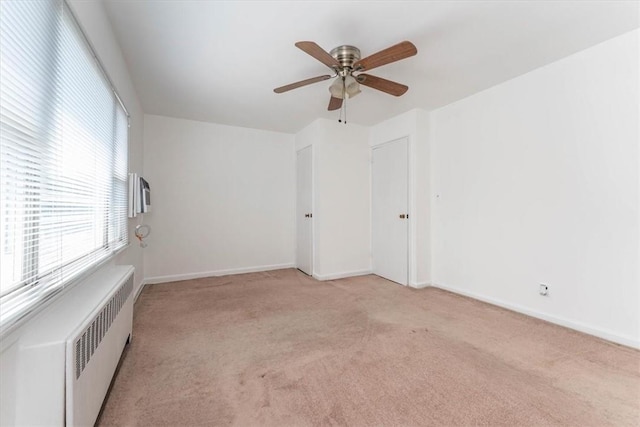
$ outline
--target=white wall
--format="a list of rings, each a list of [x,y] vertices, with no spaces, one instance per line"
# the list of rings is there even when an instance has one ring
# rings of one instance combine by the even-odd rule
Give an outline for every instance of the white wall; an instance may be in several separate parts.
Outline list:
[[[147,215],[146,221],[152,228],[145,254],[145,276],[150,283],[249,271],[291,267],[294,262],[295,156],[293,135],[150,115],[144,115],[144,176],[150,182],[152,197],[152,212]]]
[[[317,119],[301,130],[295,135],[295,150],[299,151],[309,146],[313,146],[319,144],[322,139],[324,132],[325,121],[321,119]]]
[[[321,280],[371,272],[370,207],[370,153],[368,143],[368,128],[350,123],[346,125],[333,120],[321,119],[322,133],[322,140],[314,149],[314,213],[315,249],[314,275]]]
[[[337,278],[369,273],[371,269],[370,210],[370,152],[368,144],[368,128],[354,124],[345,125],[332,120],[318,119],[299,132],[295,138],[297,151],[311,145],[313,152],[313,167],[314,277],[320,280],[328,280]]]
[[[413,287],[423,287],[429,285],[431,281],[431,198],[430,194],[431,186],[430,121],[428,112],[420,109],[415,109],[380,123],[371,128],[369,142],[372,147],[405,137],[409,140],[409,181],[410,244],[410,258],[409,285]]]
[[[433,222],[434,284],[629,345],[640,346],[639,207],[639,152],[638,29],[433,112],[434,217]],[[538,283],[546,283],[550,289],[548,298],[538,295]]]
[[[129,170],[134,171],[142,171],[142,149],[143,113],[133,84],[119,46],[115,38],[103,6],[102,2],[91,2],[76,0],[70,0],[71,7],[76,17],[111,79],[130,114],[129,145]],[[2,343],[0,347],[0,425],[4,426],[15,425],[15,403],[16,389],[20,383],[20,379],[16,377],[18,363],[23,363],[18,358],[19,341],[23,330],[29,322],[2,339]],[[143,280],[143,261],[142,250],[134,242],[133,230],[138,220],[130,220],[129,225],[131,245],[107,265],[126,264],[135,266],[134,284],[136,293],[141,288]]]

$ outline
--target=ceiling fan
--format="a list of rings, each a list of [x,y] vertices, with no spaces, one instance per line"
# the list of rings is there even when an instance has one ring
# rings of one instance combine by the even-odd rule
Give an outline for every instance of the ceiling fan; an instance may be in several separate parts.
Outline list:
[[[408,86],[368,74],[363,73],[375,68],[413,56],[417,54],[417,49],[410,41],[404,41],[364,58],[361,58],[360,50],[354,46],[346,45],[339,46],[333,49],[328,53],[313,41],[301,41],[294,44],[300,49],[332,69],[333,75],[324,75],[303,80],[274,89],[274,93],[280,93],[336,77],[329,89],[331,96],[328,107],[329,111],[340,109],[343,105],[343,100],[351,98],[360,92],[360,84],[396,96],[401,96],[408,90]]]

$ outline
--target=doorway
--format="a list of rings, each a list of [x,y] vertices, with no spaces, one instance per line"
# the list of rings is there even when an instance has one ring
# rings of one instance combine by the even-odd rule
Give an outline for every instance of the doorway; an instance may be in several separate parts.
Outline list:
[[[374,147],[372,151],[372,239],[373,273],[387,279],[406,286],[408,282],[409,259],[408,254],[409,233],[408,184],[408,138],[403,138]]]
[[[297,152],[296,172],[297,176],[296,187],[297,194],[296,217],[297,238],[296,253],[296,267],[303,272],[309,275],[313,275],[313,224],[312,201],[312,147],[310,146]]]

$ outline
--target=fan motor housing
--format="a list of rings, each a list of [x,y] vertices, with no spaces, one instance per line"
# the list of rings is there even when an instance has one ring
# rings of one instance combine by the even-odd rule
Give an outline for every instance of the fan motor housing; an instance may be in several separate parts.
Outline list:
[[[354,63],[361,59],[361,54],[359,49],[353,46],[347,45],[343,45],[335,48],[330,51],[330,55],[334,58],[340,63],[342,67],[352,68]]]

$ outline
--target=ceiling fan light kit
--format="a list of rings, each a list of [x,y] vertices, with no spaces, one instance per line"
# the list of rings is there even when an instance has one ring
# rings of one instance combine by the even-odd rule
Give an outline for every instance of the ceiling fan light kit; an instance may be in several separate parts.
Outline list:
[[[324,75],[300,81],[274,89],[274,93],[281,93],[304,86],[333,78],[336,78],[328,88],[331,95],[328,110],[331,111],[341,109],[339,121],[341,123],[343,110],[345,115],[344,123],[346,124],[346,100],[352,98],[361,92],[360,84],[396,96],[401,96],[408,90],[408,86],[378,77],[362,73],[371,69],[407,58],[417,54],[417,48],[410,42],[404,41],[362,59],[360,51],[357,47],[349,45],[342,45],[333,49],[328,53],[313,41],[301,41],[294,45],[332,69],[334,75]]]
[[[352,75],[348,75],[344,77],[338,76],[330,86],[329,91],[333,97],[341,99],[348,99],[352,98],[361,92],[359,83]]]

